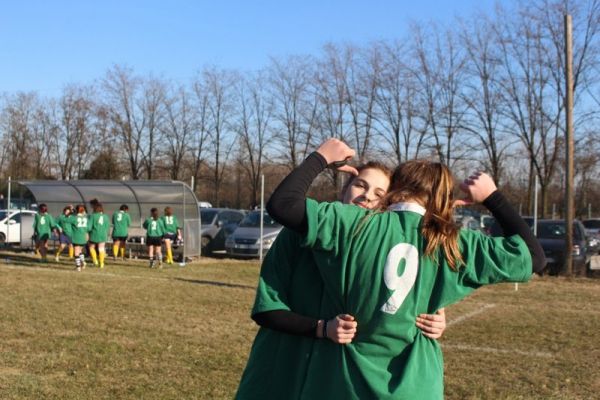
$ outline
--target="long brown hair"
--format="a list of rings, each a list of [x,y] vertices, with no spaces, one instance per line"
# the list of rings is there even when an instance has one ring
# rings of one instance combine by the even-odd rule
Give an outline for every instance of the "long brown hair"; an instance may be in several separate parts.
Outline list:
[[[403,201],[416,201],[426,209],[421,228],[426,241],[425,255],[435,257],[436,250],[441,246],[447,261],[452,269],[456,269],[463,261],[458,244],[459,229],[453,218],[453,195],[454,181],[448,167],[440,163],[423,160],[413,160],[400,164],[394,172],[390,189],[383,203],[387,205]]]

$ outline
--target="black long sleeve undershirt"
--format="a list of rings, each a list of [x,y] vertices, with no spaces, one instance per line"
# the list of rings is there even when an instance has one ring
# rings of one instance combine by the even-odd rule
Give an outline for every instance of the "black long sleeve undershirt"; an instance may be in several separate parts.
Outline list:
[[[251,318],[259,325],[271,329],[291,334],[309,337],[315,337],[318,320],[310,317],[304,316],[288,310],[275,310],[254,314]]]
[[[285,178],[276,189],[267,203],[267,210],[274,219],[288,228],[302,234],[307,233],[306,201],[306,194],[312,182],[327,166],[326,161],[318,152],[314,152],[307,157],[305,161]],[[504,231],[504,236],[519,235],[525,242],[531,254],[533,272],[540,273],[543,269],[546,262],[543,250],[528,226],[515,209],[499,191],[495,191],[484,200],[483,204],[494,216]],[[306,336],[314,336],[317,320],[312,318],[302,316],[291,311],[283,310],[278,310],[256,314],[252,317],[259,325],[288,333]]]

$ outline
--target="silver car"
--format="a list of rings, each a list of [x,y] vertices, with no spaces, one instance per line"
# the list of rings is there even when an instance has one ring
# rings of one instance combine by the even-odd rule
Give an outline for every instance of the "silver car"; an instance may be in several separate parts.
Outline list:
[[[201,222],[201,250],[203,255],[209,255],[215,252],[225,250],[225,240],[235,229],[239,223],[244,218],[245,213],[239,210],[223,208],[200,208]]]
[[[261,211],[252,211],[246,215],[234,232],[228,236],[225,242],[225,247],[227,255],[235,257],[258,257],[260,254],[260,245],[262,240],[264,254],[269,250],[272,244],[283,227],[269,216],[266,212],[263,212],[263,237],[260,236],[260,223]]]

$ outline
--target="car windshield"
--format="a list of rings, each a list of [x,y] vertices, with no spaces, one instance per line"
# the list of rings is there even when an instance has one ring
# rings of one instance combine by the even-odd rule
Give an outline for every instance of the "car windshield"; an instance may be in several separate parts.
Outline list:
[[[200,211],[201,223],[204,224],[211,224],[215,217],[218,211],[214,210],[202,210]]]
[[[537,237],[543,239],[564,239],[566,233],[565,224],[560,222],[551,222],[549,223],[538,223],[537,232]],[[573,235],[574,239],[580,240],[579,230],[573,226]]]
[[[588,229],[600,229],[600,220],[584,220],[583,223],[584,227]]]
[[[260,227],[260,211],[255,211],[248,214],[242,221],[239,226],[242,227]],[[265,212],[263,215],[263,227],[280,227],[281,225],[274,220]]]

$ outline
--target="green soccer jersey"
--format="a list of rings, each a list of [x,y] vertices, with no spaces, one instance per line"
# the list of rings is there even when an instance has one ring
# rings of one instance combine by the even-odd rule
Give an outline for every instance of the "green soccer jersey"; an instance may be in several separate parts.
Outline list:
[[[131,223],[131,219],[129,214],[123,210],[119,210],[113,214],[112,218],[113,228],[112,237],[128,237],[128,229]]]
[[[432,313],[463,298],[481,285],[509,281],[527,281],[532,273],[531,257],[525,242],[518,236],[503,238],[492,238],[471,230],[461,230],[459,237],[459,245],[465,264],[456,273],[448,266],[443,254],[437,254],[437,261],[424,255],[425,245],[420,226],[424,209],[413,203],[396,204],[394,212],[374,212],[339,203],[320,203],[307,199],[308,230],[302,244],[313,249],[313,255],[326,292],[332,296],[336,314],[345,313],[353,315],[358,323],[358,331],[351,344],[341,346],[329,341],[319,341],[320,349],[312,352],[310,364],[301,393],[293,398],[403,399],[443,399],[443,361],[439,343],[424,336],[414,323],[420,313]]]
[[[68,220],[69,224],[70,222],[72,234],[71,239],[74,245],[81,246],[86,246],[88,239],[88,235],[90,223],[88,215],[84,214],[70,215]]]
[[[164,227],[165,227],[165,233],[170,234],[176,234],[178,229],[180,228],[177,218],[175,215],[167,216],[166,215],[159,217],[162,219]]]
[[[165,230],[163,222],[159,217],[156,221],[150,217],[145,220],[143,224],[143,228],[146,229],[148,237],[161,237],[165,234]]]
[[[323,284],[314,261],[311,251],[300,247],[302,237],[296,233],[287,229],[283,229],[264,259],[261,269],[252,315],[273,310],[291,310],[300,314],[318,319],[322,316],[321,304],[330,302],[324,300]],[[242,399],[279,399],[294,398],[289,393],[301,393],[306,373],[311,362],[311,354],[321,339],[292,335],[261,327],[256,337],[235,398]],[[325,314],[331,316],[335,314]]]
[[[68,222],[70,216],[64,215],[66,214],[61,214],[56,220],[57,225],[58,225],[65,236],[71,237],[72,233],[72,227],[70,222]]]
[[[90,223],[89,229],[90,229],[89,237],[89,241],[95,243],[103,243],[107,241],[110,224],[109,217],[101,212],[94,212],[91,216],[89,221]]]
[[[33,229],[36,235],[39,240],[48,240],[51,236],[52,229],[56,228],[57,226],[52,216],[47,213],[42,214],[36,214],[34,218]]]

